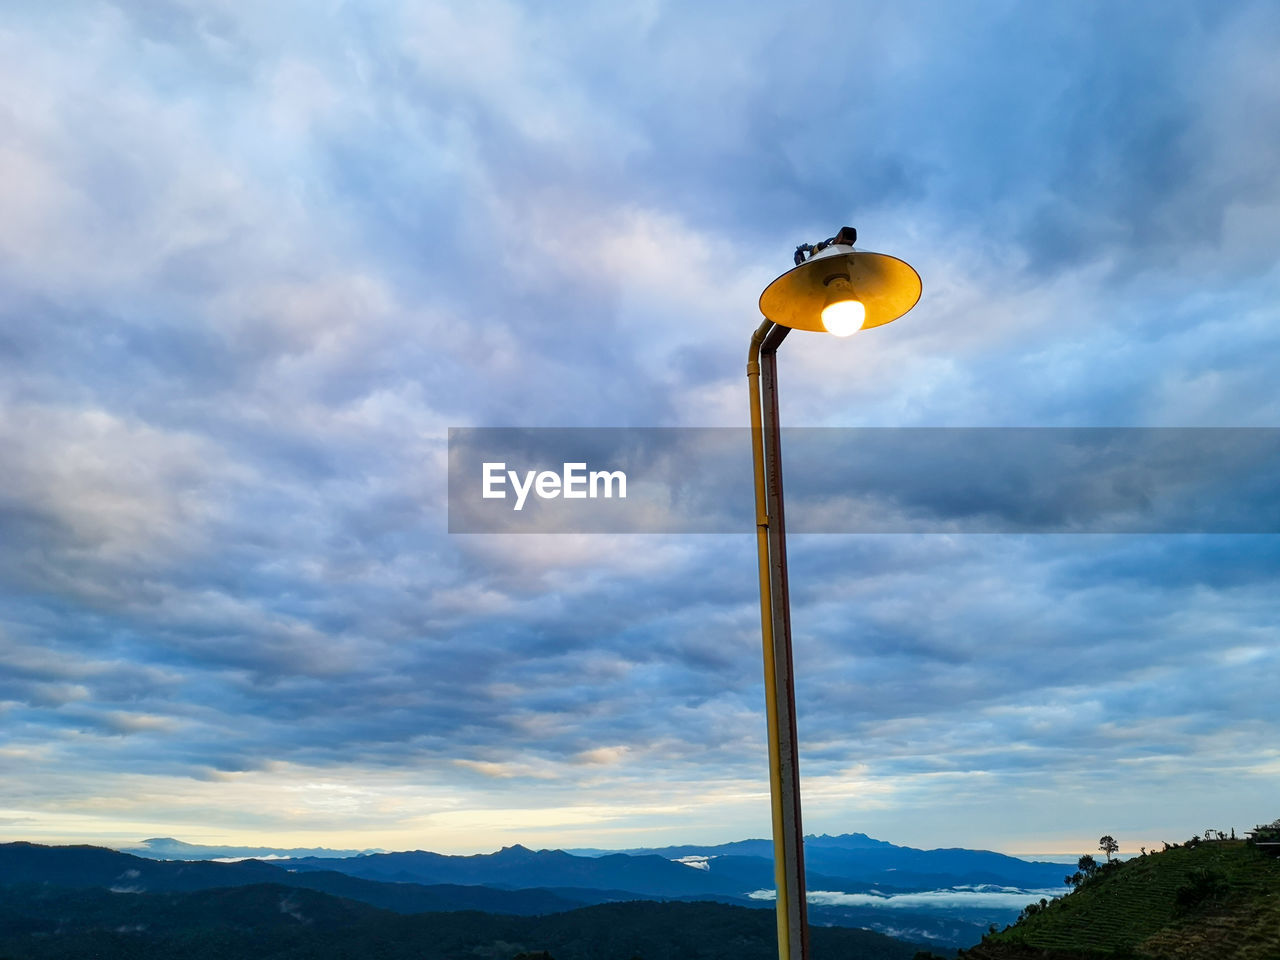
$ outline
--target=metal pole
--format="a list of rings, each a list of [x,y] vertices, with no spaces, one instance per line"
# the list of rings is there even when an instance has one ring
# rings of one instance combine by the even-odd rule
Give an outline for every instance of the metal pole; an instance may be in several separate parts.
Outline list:
[[[757,515],[757,537],[770,768],[779,960],[809,960],[808,935],[798,771],[798,759],[782,491],[776,379],[776,348],[789,330],[765,320],[753,335],[748,363]],[[761,397],[761,370],[765,389]]]
[[[766,504],[770,521],[768,530],[770,562],[776,694],[778,698],[779,748],[782,779],[783,833],[781,845],[785,862],[792,958],[809,959],[809,944],[798,757],[798,740],[794,684],[789,593],[777,386],[776,349],[789,332],[789,327],[775,326],[766,336],[761,349],[762,410],[766,475]]]
[[[760,349],[765,336],[775,324],[765,319],[752,337],[747,367],[750,401],[750,414],[755,494],[759,586],[768,748],[772,830],[774,845],[775,910],[777,926],[777,941],[780,960],[791,960],[790,912],[787,899],[786,862],[783,845],[784,826],[777,695],[768,530],[769,518],[766,503],[766,478],[760,384]]]

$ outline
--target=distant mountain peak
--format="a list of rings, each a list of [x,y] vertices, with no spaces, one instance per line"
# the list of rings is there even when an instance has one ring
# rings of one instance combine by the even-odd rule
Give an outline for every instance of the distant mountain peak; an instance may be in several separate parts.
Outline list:
[[[516,842],[516,844],[502,847],[497,853],[489,855],[511,861],[522,862],[538,861],[539,862],[568,859],[574,859],[573,855],[559,849],[545,849],[534,850]]]
[[[834,835],[825,834],[815,835],[806,835],[805,840],[806,844],[817,847],[838,847],[848,849],[861,849],[894,847],[891,843],[873,838],[864,833],[855,832],[846,834]]]
[[[115,848],[119,851],[156,859],[196,860],[229,857],[245,858],[254,857],[297,857],[344,858],[382,851],[370,850],[343,850],[320,847],[314,848],[283,848],[228,845],[213,845],[195,844],[170,837],[153,837],[140,841],[136,846]]]

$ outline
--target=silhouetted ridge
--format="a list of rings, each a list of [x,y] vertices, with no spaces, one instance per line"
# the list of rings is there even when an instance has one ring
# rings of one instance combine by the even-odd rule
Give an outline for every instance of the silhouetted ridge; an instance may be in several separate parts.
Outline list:
[[[461,957],[491,957],[498,960],[545,951],[558,960],[642,957],[711,960],[773,960],[776,956],[776,925],[772,912],[713,904],[635,902],[602,905],[544,917],[512,917],[470,912],[399,915],[320,893],[270,883],[239,888],[186,893],[121,895],[101,890],[72,890],[35,886],[5,888],[0,897],[0,956],[32,960],[244,960],[346,960],[375,957],[379,960],[454,960]],[[921,946],[862,930],[817,927],[811,932],[815,956],[867,960],[910,960]]]

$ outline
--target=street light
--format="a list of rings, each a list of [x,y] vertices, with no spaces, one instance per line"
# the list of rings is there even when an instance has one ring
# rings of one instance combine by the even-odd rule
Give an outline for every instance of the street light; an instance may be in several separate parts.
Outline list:
[[[796,721],[777,395],[776,349],[791,329],[825,331],[840,336],[891,322],[909,311],[920,300],[921,278],[910,265],[896,258],[855,248],[856,230],[844,226],[836,236],[816,245],[802,244],[795,252],[795,267],[774,280],[760,296],[760,311],[766,318],[752,336],[747,369],[750,393],[760,591],[769,752],[779,960],[809,960],[808,932],[798,766]]]

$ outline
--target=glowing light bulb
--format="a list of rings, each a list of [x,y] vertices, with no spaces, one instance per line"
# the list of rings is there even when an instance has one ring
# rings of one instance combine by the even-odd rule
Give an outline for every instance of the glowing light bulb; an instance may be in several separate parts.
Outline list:
[[[821,313],[821,321],[827,331],[839,337],[847,337],[863,327],[866,319],[865,306],[857,297],[847,275],[837,274],[826,279],[825,283],[828,288],[824,307]]]
[[[841,299],[830,303],[822,309],[821,317],[822,323],[827,331],[838,337],[846,337],[861,329],[865,322],[866,316],[864,304],[856,299]]]

